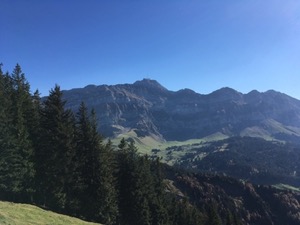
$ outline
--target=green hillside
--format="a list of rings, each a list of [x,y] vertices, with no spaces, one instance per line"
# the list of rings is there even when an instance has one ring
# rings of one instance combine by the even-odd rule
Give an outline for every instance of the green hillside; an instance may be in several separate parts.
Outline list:
[[[61,225],[86,225],[99,224],[97,223],[86,222],[79,219],[59,214],[50,211],[44,210],[38,207],[32,205],[24,204],[20,204],[5,202],[0,201],[0,224],[3,225]]]

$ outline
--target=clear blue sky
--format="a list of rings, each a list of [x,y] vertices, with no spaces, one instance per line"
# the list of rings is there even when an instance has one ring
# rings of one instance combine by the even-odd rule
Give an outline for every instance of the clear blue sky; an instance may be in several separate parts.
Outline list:
[[[184,88],[190,88],[201,94],[206,94],[225,86],[231,87],[245,94],[254,89],[261,91],[272,89],[283,92],[300,99],[300,0],[185,0],[118,0],[0,0],[0,62],[4,63],[3,70],[11,71],[16,63],[20,64],[30,84],[33,91],[38,88],[43,95],[47,95],[49,90],[57,83],[64,89],[83,87],[89,84],[106,84],[131,83],[144,78],[155,79],[168,89],[175,91]]]

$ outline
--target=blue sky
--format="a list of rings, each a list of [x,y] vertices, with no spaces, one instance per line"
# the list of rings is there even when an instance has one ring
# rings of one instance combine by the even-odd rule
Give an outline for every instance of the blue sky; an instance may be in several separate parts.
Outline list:
[[[231,87],[243,93],[253,90],[264,91],[273,89],[300,99],[300,0],[294,0],[187,0],[121,0],[44,0],[1,0],[0,15],[0,62],[4,63],[3,70],[11,71],[16,63],[20,64],[33,90],[38,88],[43,95],[47,95],[49,90],[57,83],[64,89],[83,87],[89,84],[107,84],[130,83],[146,78],[155,79],[168,89],[175,91],[184,88],[190,88],[201,94],[206,94],[223,87]]]

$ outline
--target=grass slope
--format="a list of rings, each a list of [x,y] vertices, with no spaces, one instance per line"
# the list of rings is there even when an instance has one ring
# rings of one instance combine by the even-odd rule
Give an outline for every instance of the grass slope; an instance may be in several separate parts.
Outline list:
[[[86,222],[79,219],[59,214],[50,211],[44,210],[38,207],[32,205],[24,204],[20,204],[5,202],[0,201],[0,224],[3,225],[61,225],[93,225],[100,224],[96,223]]]
[[[141,154],[158,157],[162,159],[162,162],[172,165],[177,162],[183,157],[190,152],[191,146],[195,147],[196,146],[200,147],[204,145],[209,142],[223,140],[229,137],[219,132],[202,138],[196,139],[191,139],[183,141],[168,141],[162,140],[155,136],[138,137],[134,130],[131,130],[127,132],[122,134],[112,140],[113,146],[117,147],[123,137],[126,141],[130,139],[134,141],[139,153]],[[153,149],[159,150],[159,152],[155,153],[152,152]],[[172,148],[176,149],[175,151],[171,150],[168,150],[168,148]]]

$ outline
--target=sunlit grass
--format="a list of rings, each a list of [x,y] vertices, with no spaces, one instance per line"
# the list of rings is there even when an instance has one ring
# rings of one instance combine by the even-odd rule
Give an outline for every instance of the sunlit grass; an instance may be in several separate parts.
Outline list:
[[[209,142],[221,140],[228,138],[229,137],[219,132],[202,138],[196,139],[191,139],[183,141],[167,141],[163,140],[158,137],[154,136],[138,137],[134,130],[131,130],[127,132],[120,135],[112,140],[114,146],[117,146],[120,142],[122,138],[126,139],[133,139],[137,148],[140,154],[146,154],[151,156],[155,156],[161,158],[163,162],[167,162],[168,164],[172,165],[182,158],[186,154],[189,152],[190,146],[197,145],[199,148]],[[179,147],[182,146],[184,150],[170,151],[166,150],[171,147]],[[151,151],[154,149],[158,149],[160,151],[155,154]]]
[[[86,222],[79,219],[59,214],[50,211],[44,210],[38,207],[32,205],[24,204],[20,204],[5,202],[0,201],[0,224],[3,225],[93,225],[100,224],[96,223]]]
[[[280,183],[272,186],[278,189],[285,190],[289,190],[297,192],[300,192],[300,188],[285,184]]]

